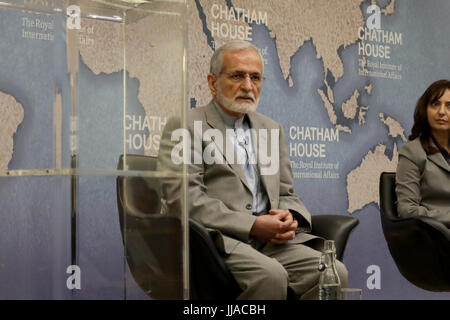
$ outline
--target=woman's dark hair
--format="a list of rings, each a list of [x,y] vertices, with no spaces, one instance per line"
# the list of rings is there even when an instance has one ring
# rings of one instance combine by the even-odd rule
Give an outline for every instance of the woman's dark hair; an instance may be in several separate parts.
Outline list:
[[[414,124],[411,131],[411,135],[407,138],[410,140],[415,140],[418,136],[424,149],[427,154],[433,154],[439,152],[439,150],[430,146],[429,139],[431,135],[431,128],[428,121],[427,112],[427,107],[431,104],[440,99],[447,89],[450,89],[450,80],[438,80],[430,85],[422,95],[417,102],[414,114]]]

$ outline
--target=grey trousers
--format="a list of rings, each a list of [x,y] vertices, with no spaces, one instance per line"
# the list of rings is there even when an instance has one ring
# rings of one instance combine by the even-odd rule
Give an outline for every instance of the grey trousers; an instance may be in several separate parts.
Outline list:
[[[250,300],[284,300],[287,296],[287,288],[291,287],[299,299],[306,299],[311,300],[318,299],[318,285],[320,273],[318,269],[319,260],[321,253],[304,244],[294,244],[288,243],[279,245],[270,243],[266,244],[257,243],[249,244],[241,242],[234,248],[232,252],[224,257],[224,261],[235,278],[237,282],[243,291],[237,299]],[[344,264],[336,260],[336,266],[341,282],[343,288],[347,287],[348,279],[348,273]]]

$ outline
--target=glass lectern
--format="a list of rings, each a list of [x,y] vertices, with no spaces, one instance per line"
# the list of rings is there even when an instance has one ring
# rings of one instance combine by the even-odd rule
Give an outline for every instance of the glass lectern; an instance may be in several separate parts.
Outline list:
[[[158,165],[159,147],[165,125],[174,115],[185,122],[186,96],[185,55],[186,41],[185,0],[67,0],[1,0],[0,6],[0,299],[187,299],[189,290],[187,217],[185,203],[186,171],[183,166],[173,170]],[[177,210],[165,211],[162,185],[168,179],[177,183],[180,204]]]

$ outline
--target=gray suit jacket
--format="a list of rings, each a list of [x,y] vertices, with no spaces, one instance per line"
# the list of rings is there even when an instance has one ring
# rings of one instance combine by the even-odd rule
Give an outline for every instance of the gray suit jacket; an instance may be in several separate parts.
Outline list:
[[[441,153],[437,153],[432,155],[427,155],[420,142],[420,137],[405,144],[399,151],[399,159],[396,176],[396,190],[398,201],[397,206],[399,217],[423,216],[428,216],[442,222],[448,227],[450,227],[450,166],[445,160]],[[431,145],[435,146],[434,142],[430,140]]]
[[[249,242],[249,233],[257,217],[253,215],[251,205],[253,201],[253,196],[247,183],[241,164],[237,164],[228,159],[222,145],[227,145],[214,141],[202,141],[201,152],[211,143],[216,143],[216,147],[220,151],[223,163],[206,164],[203,160],[201,164],[192,163],[188,167],[189,177],[188,194],[187,198],[190,217],[199,222],[209,229],[217,234],[216,241],[219,248],[228,254],[240,241]],[[293,178],[286,141],[281,125],[256,111],[248,114],[252,129],[268,129],[267,141],[271,141],[270,129],[278,129],[280,134],[278,143],[279,151],[279,170],[272,175],[262,175],[262,180],[267,192],[271,208],[293,210],[301,215],[299,226],[303,232],[298,233],[294,239],[289,242],[302,243],[318,237],[308,233],[311,229],[311,216],[299,197],[293,193]],[[188,112],[187,127],[191,135],[194,136],[194,121],[202,124],[202,131],[210,129],[218,129],[226,138],[226,129],[222,118],[211,101],[207,106],[194,109]],[[160,157],[168,158],[171,144],[167,143],[168,133],[172,122],[168,122],[168,129],[163,135],[160,148]],[[171,201],[172,196],[168,196],[169,206]],[[174,194],[174,186],[169,194]],[[166,184],[166,193],[169,188]],[[192,148],[195,143],[191,143]]]

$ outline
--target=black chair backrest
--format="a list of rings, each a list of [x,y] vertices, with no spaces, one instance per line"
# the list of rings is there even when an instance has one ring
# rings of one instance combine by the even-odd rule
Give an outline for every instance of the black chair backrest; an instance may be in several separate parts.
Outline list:
[[[450,243],[448,239],[447,230],[443,225],[439,227],[440,223],[427,217],[420,217],[400,218],[397,212],[396,203],[397,199],[395,191],[395,173],[391,173],[383,172],[380,177],[380,208],[382,227],[385,238],[391,255],[401,274],[409,281],[420,288],[431,291],[450,291]]]
[[[119,182],[123,191],[119,194],[122,195],[121,200],[124,206],[128,208],[128,214],[136,214],[136,216],[140,216],[143,214],[159,214],[161,209],[162,190],[160,180],[159,178],[150,177],[129,176],[121,178]],[[118,165],[118,170],[122,170],[124,166],[124,159],[129,170],[136,171],[155,171],[156,168],[157,158],[147,156],[130,154],[125,157],[121,154]]]
[[[127,168],[127,170],[146,171],[156,171],[157,159],[158,158],[149,156],[142,155],[128,154],[124,155],[122,154],[119,158],[117,169],[122,171],[125,165]]]
[[[396,205],[397,199],[395,188],[395,178],[396,174],[392,172],[383,172],[380,177],[379,193],[380,195],[380,207],[382,218],[393,219],[399,218],[398,217],[397,209]]]
[[[179,217],[160,214],[161,202],[161,184],[158,178],[151,177],[119,176],[117,180],[117,197],[122,238],[124,245],[126,258],[131,272],[136,282],[147,295],[155,299],[183,299],[182,226]],[[154,171],[156,167],[156,158],[138,155],[126,155],[127,170],[137,170]],[[122,169],[124,165],[124,157],[121,155],[117,169]]]

